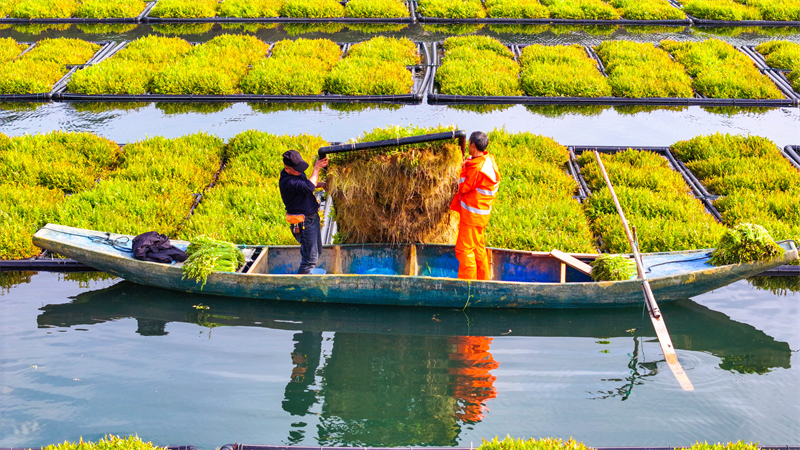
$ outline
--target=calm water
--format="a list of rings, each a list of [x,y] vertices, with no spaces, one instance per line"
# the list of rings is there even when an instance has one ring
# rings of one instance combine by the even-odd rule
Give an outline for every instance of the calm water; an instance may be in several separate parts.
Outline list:
[[[700,441],[752,440],[767,444],[797,444],[800,428],[800,294],[757,290],[743,281],[691,300],[661,306],[680,359],[696,390],[682,392],[665,363],[647,316],[639,309],[560,311],[499,311],[300,305],[263,301],[236,300],[168,292],[116,280],[77,282],[72,274],[5,274],[0,302],[0,446],[38,446],[74,438],[97,439],[105,433],[137,434],[160,445],[194,444],[208,450],[231,442],[343,446],[470,445],[486,437],[509,434],[520,437],[573,437],[595,446],[685,445]]]

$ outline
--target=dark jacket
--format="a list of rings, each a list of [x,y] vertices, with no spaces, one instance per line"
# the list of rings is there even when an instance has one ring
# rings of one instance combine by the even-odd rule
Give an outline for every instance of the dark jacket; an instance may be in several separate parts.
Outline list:
[[[286,209],[287,214],[295,215],[302,214],[308,216],[318,213],[319,209],[319,205],[314,194],[316,187],[303,173],[297,176],[288,174],[284,169],[280,174],[279,184],[280,194]]]
[[[132,247],[134,258],[141,260],[169,264],[174,261],[181,262],[185,261],[187,257],[186,253],[171,244],[169,238],[154,231],[150,231],[139,235],[134,238],[132,243]]]

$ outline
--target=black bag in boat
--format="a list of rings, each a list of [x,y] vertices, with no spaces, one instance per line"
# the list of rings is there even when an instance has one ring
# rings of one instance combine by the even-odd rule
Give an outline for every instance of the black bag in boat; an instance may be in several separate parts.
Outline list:
[[[181,262],[185,261],[187,257],[186,253],[173,245],[172,246],[168,237],[153,231],[149,231],[135,237],[132,242],[132,247],[134,258],[145,261],[155,262],[169,264],[174,261]]]

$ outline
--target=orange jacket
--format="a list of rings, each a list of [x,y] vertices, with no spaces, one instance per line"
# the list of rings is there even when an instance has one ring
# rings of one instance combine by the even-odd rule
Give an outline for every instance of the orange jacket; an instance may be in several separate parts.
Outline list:
[[[492,206],[501,178],[499,170],[493,156],[487,152],[480,157],[468,159],[463,166],[459,183],[458,190],[451,203],[450,209],[461,213],[461,224],[484,227],[488,224]]]

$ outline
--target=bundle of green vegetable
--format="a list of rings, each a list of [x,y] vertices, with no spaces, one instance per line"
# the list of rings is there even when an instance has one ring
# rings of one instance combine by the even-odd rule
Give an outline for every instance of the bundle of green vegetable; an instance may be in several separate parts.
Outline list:
[[[680,42],[669,40],[662,41],[660,45],[674,57],[677,61],[685,66],[688,74],[694,78],[693,85],[697,92],[711,98],[774,99],[780,99],[785,97],[768,77],[760,72],[750,58],[738,51],[730,44],[717,39],[711,39],[701,42]]]
[[[634,260],[621,255],[602,254],[589,264],[592,268],[591,276],[594,281],[621,281],[628,280],[635,276],[636,272],[636,264]]]
[[[201,290],[206,284],[208,275],[214,272],[234,272],[245,263],[244,255],[233,243],[215,240],[202,235],[194,238],[188,247],[186,253],[188,257],[182,266],[183,278],[190,278],[202,283]]]
[[[690,77],[686,73],[683,67],[672,60],[666,52],[648,43],[640,43],[628,41],[604,41],[595,49],[605,65],[608,75],[608,81],[615,96],[634,98],[673,97],[689,98],[693,96]]]
[[[764,261],[773,259],[783,254],[783,250],[776,244],[766,229],[762,226],[749,223],[742,223],[729,230],[725,233],[712,254],[710,262],[715,265],[737,264],[756,261]]]
[[[522,69],[521,81],[522,87],[529,96],[553,96],[594,97],[611,96],[612,90],[606,78],[600,72],[595,61],[589,57],[583,47],[577,44],[566,46],[549,46],[534,44],[524,48],[520,57]]]

